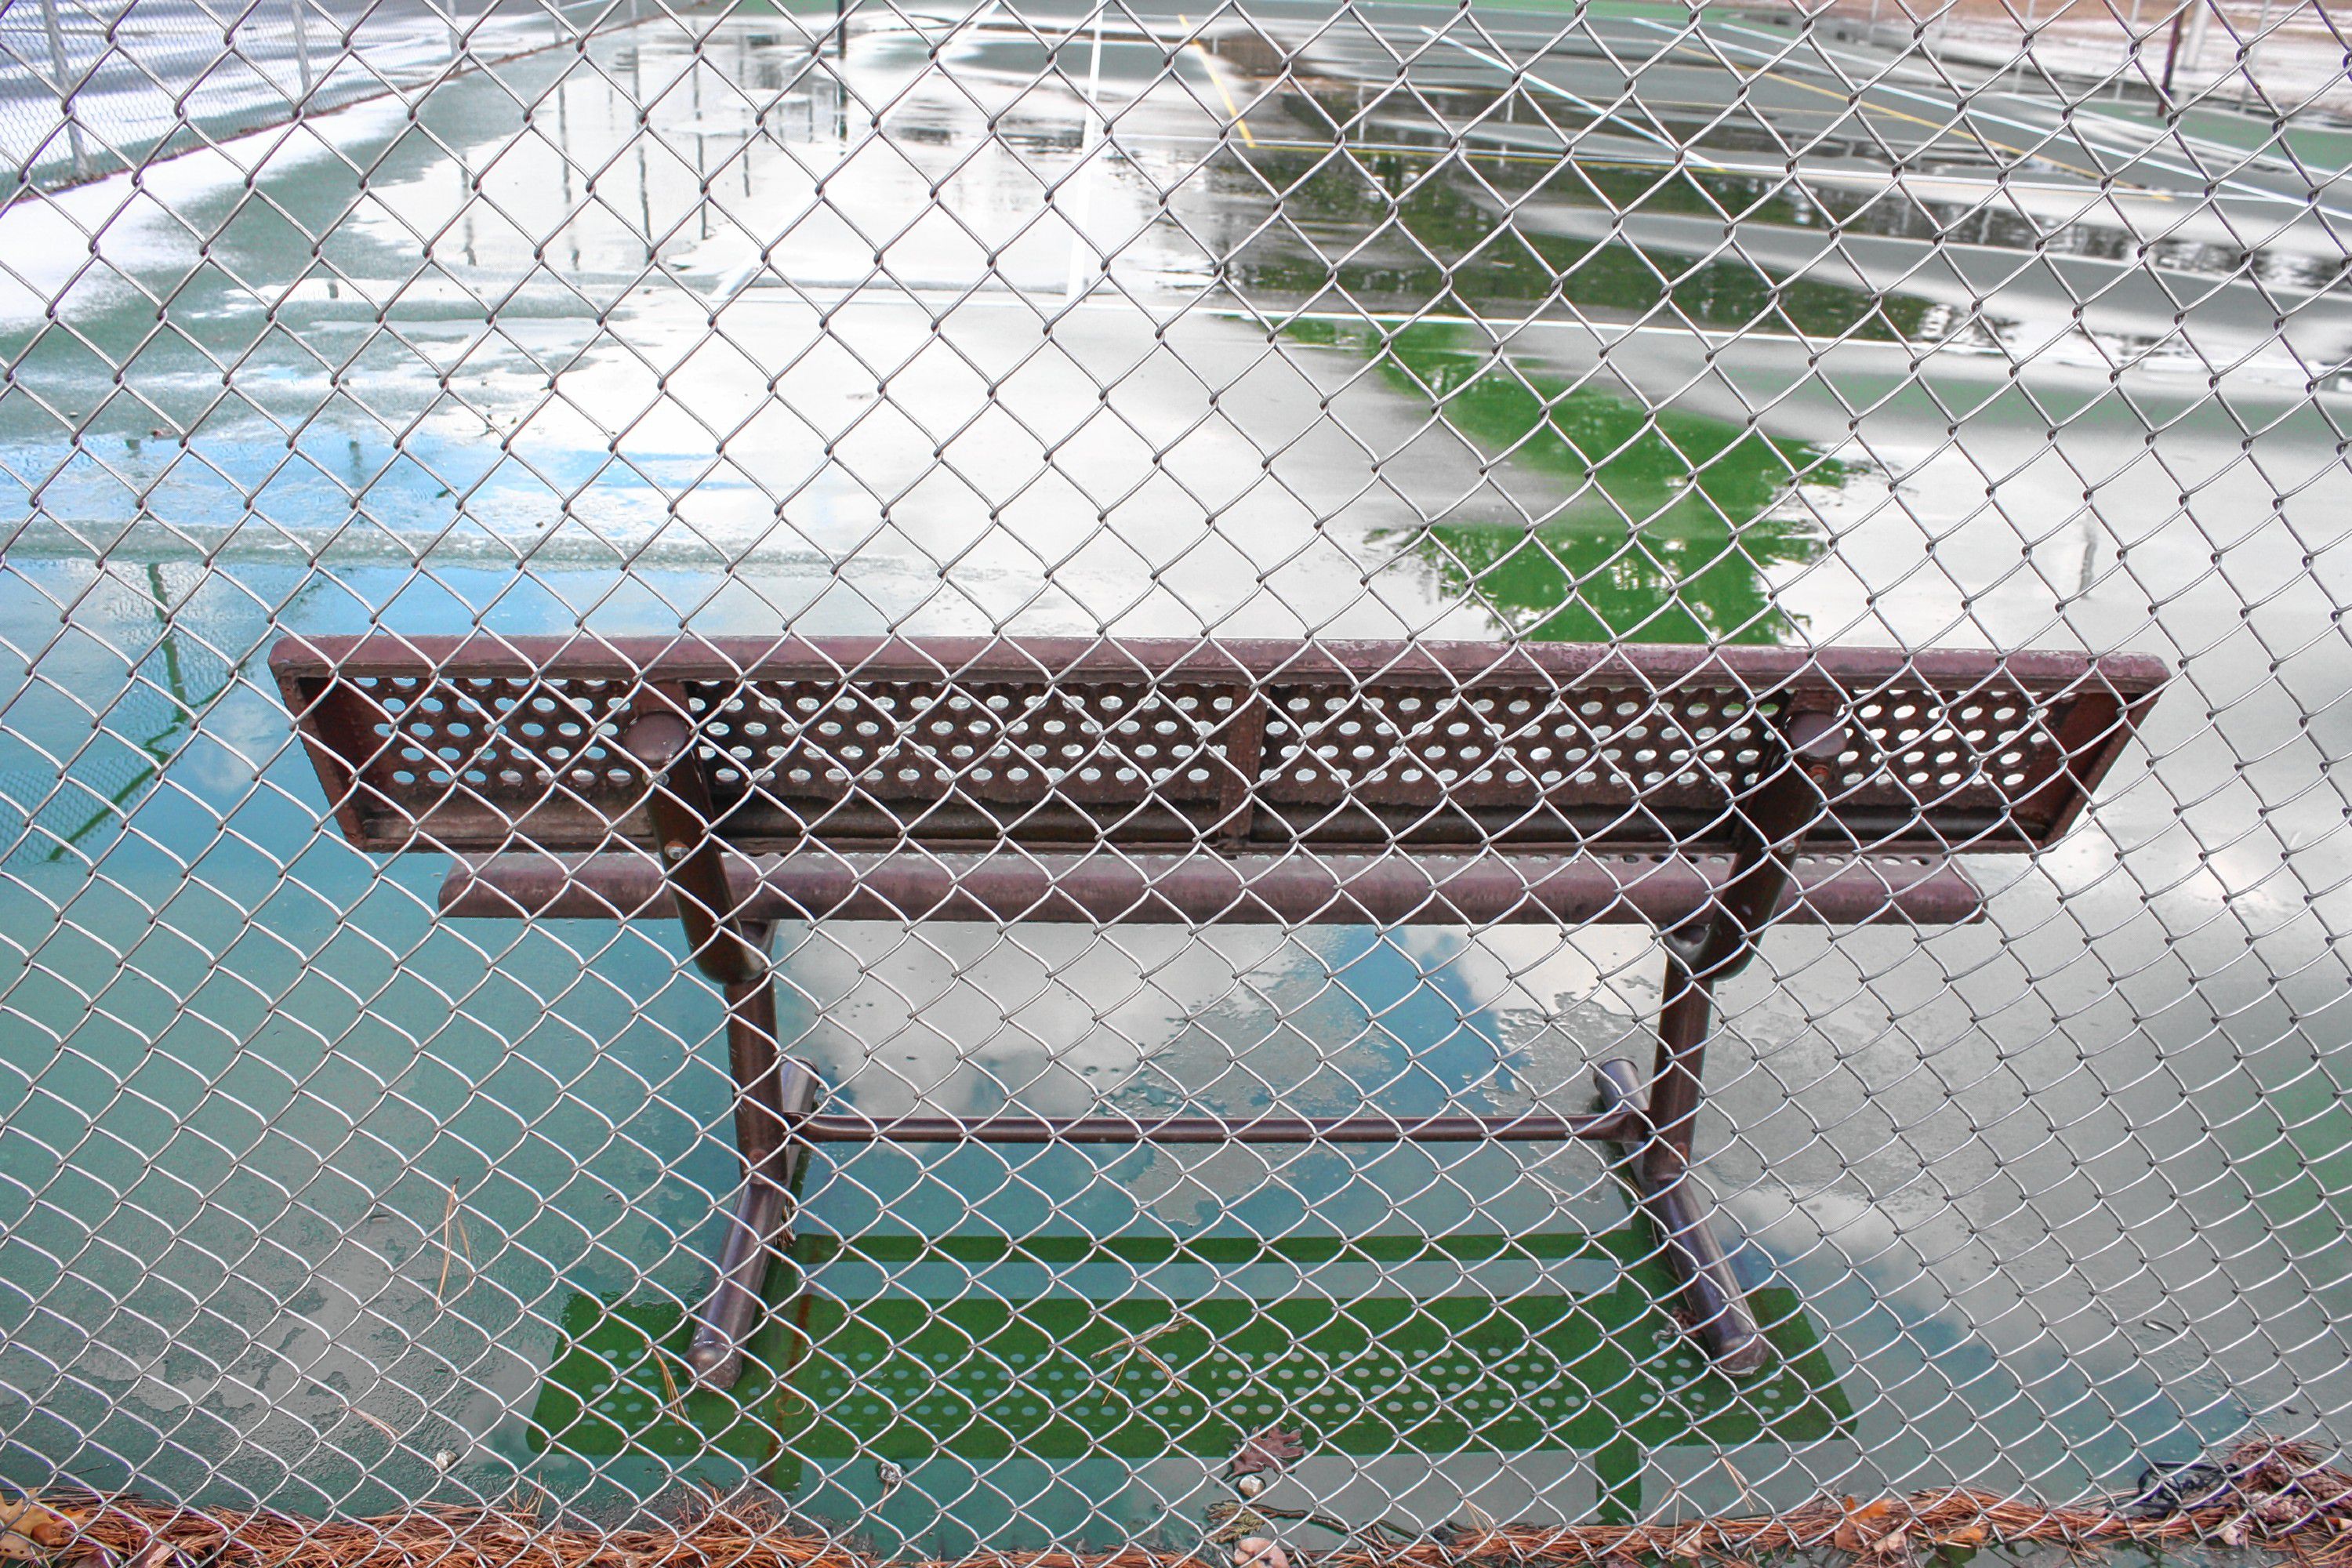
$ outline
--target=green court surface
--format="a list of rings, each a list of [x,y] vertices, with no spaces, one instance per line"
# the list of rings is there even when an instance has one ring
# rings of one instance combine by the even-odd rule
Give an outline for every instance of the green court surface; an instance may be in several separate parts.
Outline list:
[[[683,1357],[690,1328],[679,1305],[572,1298],[562,1318],[564,1338],[532,1412],[531,1446],[599,1460],[627,1455],[684,1462],[709,1450],[764,1469],[769,1485],[790,1497],[808,1467],[876,1458],[910,1466],[944,1454],[967,1460],[1119,1458],[1138,1465],[1179,1455],[1219,1464],[1250,1433],[1276,1426],[1298,1432],[1310,1456],[1592,1453],[1615,1511],[1636,1506],[1642,1454],[1681,1444],[1803,1443],[1851,1433],[1853,1414],[1814,1326],[1789,1290],[1767,1287],[1753,1295],[1778,1355],[1761,1375],[1735,1381],[1712,1369],[1678,1332],[1654,1237],[1639,1223],[1602,1235],[1377,1237],[1360,1242],[1045,1238],[1017,1245],[985,1237],[803,1239],[793,1250],[807,1296],[777,1301],[740,1384],[726,1395],[691,1391]],[[1047,1268],[1193,1267],[1220,1279],[1215,1293],[1181,1300],[1141,1295],[1102,1300],[1062,1289],[1019,1297],[991,1288],[991,1269],[1044,1264]],[[1227,1294],[1224,1281],[1266,1265],[1364,1269],[1376,1280],[1434,1264],[1459,1282],[1444,1294]],[[852,1259],[906,1269],[944,1263],[971,1285],[944,1300],[898,1289],[854,1300],[826,1291],[827,1264]],[[1498,1293],[1478,1288],[1476,1270],[1496,1264],[1541,1268],[1604,1264],[1605,1286]]]

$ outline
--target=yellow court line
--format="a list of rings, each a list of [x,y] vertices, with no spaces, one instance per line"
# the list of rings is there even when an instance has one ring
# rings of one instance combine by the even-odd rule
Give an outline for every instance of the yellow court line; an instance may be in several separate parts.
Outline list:
[[[1238,129],[1246,147],[1255,149],[1257,142],[1234,96],[1226,86],[1214,58],[1196,36],[1190,42],[1189,47],[1198,53],[1213,83],[1216,88],[1227,110],[1229,117]],[[1191,31],[1189,17],[1180,13],[1179,17],[1180,26]]]

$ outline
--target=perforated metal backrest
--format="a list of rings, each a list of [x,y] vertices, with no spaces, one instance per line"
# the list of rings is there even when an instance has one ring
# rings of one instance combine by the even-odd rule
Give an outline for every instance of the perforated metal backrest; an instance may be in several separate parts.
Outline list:
[[[1777,762],[1771,723],[1792,707],[1844,712],[1851,731],[1816,847],[2030,850],[2062,834],[2163,682],[2162,666],[2140,657],[1975,653],[1396,643],[1187,643],[1067,639],[580,640],[466,638],[286,639],[270,660],[351,842],[369,849],[593,851],[646,839],[642,807],[649,782],[615,742],[634,710],[674,703],[695,719],[724,839],[748,853],[808,847],[989,848],[998,845],[1543,850],[1733,843],[1743,793]]]

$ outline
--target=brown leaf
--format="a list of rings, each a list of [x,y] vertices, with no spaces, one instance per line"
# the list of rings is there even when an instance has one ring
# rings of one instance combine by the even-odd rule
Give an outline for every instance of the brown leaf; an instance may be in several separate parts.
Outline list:
[[[1236,1474],[1282,1471],[1304,1457],[1303,1442],[1297,1434],[1286,1430],[1270,1428],[1244,1439],[1236,1451],[1229,1468]]]
[[[1843,1522],[1832,1534],[1832,1544],[1839,1550],[1852,1553],[1860,1553],[1875,1550],[1877,1542],[1886,1534],[1893,1507],[1883,1500],[1857,1507],[1848,1500]]]
[[[0,1500],[0,1559],[17,1561],[41,1561],[71,1542],[75,1532],[73,1522],[45,1504],[21,1495],[14,1501]]]

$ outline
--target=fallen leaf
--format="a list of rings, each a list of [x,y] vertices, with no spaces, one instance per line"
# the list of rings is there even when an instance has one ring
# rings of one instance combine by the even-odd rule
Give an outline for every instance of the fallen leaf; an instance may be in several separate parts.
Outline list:
[[[42,1561],[68,1544],[76,1532],[72,1521],[41,1502],[21,1495],[14,1501],[0,1500],[0,1559],[17,1561]]]
[[[1205,1512],[1206,1521],[1210,1527],[1209,1540],[1213,1544],[1230,1545],[1261,1534],[1271,1528],[1262,1516],[1236,1502],[1220,1500],[1210,1504]]]
[[[1860,1553],[1875,1550],[1878,1540],[1886,1533],[1885,1525],[1893,1511],[1892,1505],[1883,1500],[1857,1507],[1848,1500],[1843,1521],[1832,1534],[1832,1544],[1839,1550],[1852,1553]]]
[[[1281,1471],[1303,1457],[1303,1445],[1298,1434],[1280,1429],[1269,1429],[1244,1439],[1231,1462],[1231,1468],[1236,1474],[1267,1471]]]

